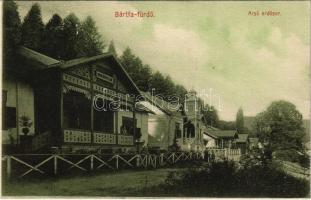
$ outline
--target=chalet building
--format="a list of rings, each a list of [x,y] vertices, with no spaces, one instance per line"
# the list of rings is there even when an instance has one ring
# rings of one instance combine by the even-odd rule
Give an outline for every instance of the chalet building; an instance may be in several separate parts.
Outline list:
[[[153,148],[158,149],[169,150],[170,146],[172,146],[176,139],[181,139],[183,136],[183,126],[184,116],[182,110],[179,105],[175,105],[170,103],[155,95],[151,95],[150,93],[141,92],[143,95],[145,101],[141,103],[149,109],[153,111],[153,113],[149,115],[148,120],[148,147],[152,149]]]
[[[135,149],[135,140],[145,140],[145,146],[148,142],[148,110],[136,110],[134,106],[136,102],[135,98],[140,92],[125,70],[112,54],[103,54],[96,56],[76,59],[68,61],[59,61],[24,47],[21,47],[18,51],[15,64],[11,66],[4,66],[2,96],[3,94],[3,145],[20,148],[27,152],[35,152],[41,149],[48,149],[52,147],[72,152],[80,150],[95,151],[99,149],[119,149],[124,150]]]
[[[238,135],[236,130],[208,130],[203,133],[207,136],[205,136],[205,141],[206,147],[211,148],[222,148],[220,149],[229,148],[236,148],[236,140],[238,139]]]
[[[216,143],[218,138],[217,137],[216,135],[210,134],[207,132],[211,131],[220,130],[214,127],[212,127],[210,126],[205,128],[203,136],[204,144],[207,149],[213,148],[217,148],[217,147]]]
[[[247,153],[248,147],[249,146],[248,143],[248,134],[238,134],[238,139],[236,141],[236,147],[240,149],[241,149],[241,153],[243,154]]]
[[[154,113],[149,115],[148,122],[148,129],[149,133],[148,142],[148,146],[152,148],[157,148],[166,150],[170,150],[170,147],[174,148],[174,144],[175,145],[179,146],[180,150],[185,151],[200,151],[204,150],[203,136],[203,132],[204,126],[202,120],[202,116],[199,107],[200,105],[197,100],[195,92],[191,91],[186,96],[184,104],[173,104],[166,101],[156,95],[152,95],[149,93],[143,93],[146,101],[144,105],[150,109],[154,111]]]

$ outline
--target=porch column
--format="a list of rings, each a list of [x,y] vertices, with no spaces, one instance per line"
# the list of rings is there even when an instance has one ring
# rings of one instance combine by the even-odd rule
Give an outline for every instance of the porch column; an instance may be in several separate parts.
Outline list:
[[[136,138],[135,140],[136,136],[136,111],[135,107],[136,103],[136,98],[134,98],[133,109],[133,142],[135,146],[136,144]],[[138,153],[138,146],[136,146],[136,150]]]
[[[91,98],[91,107],[90,105],[91,113],[91,117],[90,115],[91,119],[91,144],[95,143],[94,142],[94,113],[93,104],[94,98],[93,83],[94,67],[91,67],[90,72],[90,86],[91,90],[90,88]]]

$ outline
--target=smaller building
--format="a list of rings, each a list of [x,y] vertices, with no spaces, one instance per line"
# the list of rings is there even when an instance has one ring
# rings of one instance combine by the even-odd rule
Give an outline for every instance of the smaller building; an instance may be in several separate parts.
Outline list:
[[[183,116],[182,111],[179,104],[172,104],[166,101],[159,96],[144,92],[141,92],[142,96],[140,104],[152,112],[149,116],[148,121],[148,145],[149,149],[155,149],[170,150],[170,148],[178,138],[182,138],[183,134]]]
[[[206,147],[211,148],[211,147],[224,149],[225,148],[236,148],[236,140],[238,139],[238,135],[236,130],[208,130],[204,132],[205,138],[206,143],[207,141]],[[215,145],[215,146],[213,145],[214,143]]]
[[[241,149],[241,153],[243,154],[247,153],[248,145],[248,134],[238,134],[238,139],[236,141],[236,147],[240,149]]]

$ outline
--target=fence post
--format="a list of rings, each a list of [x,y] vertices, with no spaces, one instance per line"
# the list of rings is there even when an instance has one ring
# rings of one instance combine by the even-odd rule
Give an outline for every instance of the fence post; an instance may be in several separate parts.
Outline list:
[[[58,174],[57,173],[57,157],[58,156],[54,155],[54,175]]]
[[[159,156],[161,156],[161,161],[160,159],[161,165],[162,167],[164,163],[163,164],[164,160],[164,158],[162,157],[164,157],[163,153]]]
[[[7,173],[7,177],[10,178],[11,176],[11,156],[7,156],[6,158],[7,164],[7,170],[6,168]]]
[[[146,154],[145,157],[145,168],[148,168],[149,158],[149,154]]]
[[[136,159],[136,166],[139,167],[140,166],[140,162],[139,158],[140,160],[140,155],[139,154],[135,155],[137,156]]]
[[[90,166],[91,172],[93,170],[94,166],[94,159],[93,155],[91,155],[90,160]]]
[[[118,171],[119,167],[119,162],[118,155],[116,155],[116,168]]]

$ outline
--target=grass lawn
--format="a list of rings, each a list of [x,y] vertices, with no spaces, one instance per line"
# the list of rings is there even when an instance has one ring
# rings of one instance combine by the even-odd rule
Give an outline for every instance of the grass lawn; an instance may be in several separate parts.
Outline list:
[[[48,178],[33,180],[25,180],[5,182],[2,185],[2,196],[100,196],[104,197],[121,196],[159,196],[155,193],[154,195],[149,189],[156,188],[156,186],[164,182],[165,179],[170,171],[183,170],[183,168],[162,168],[160,169],[133,171],[129,170],[117,172],[105,173],[100,173],[89,175],[79,175],[72,177]],[[146,193],[143,191],[149,191]]]

